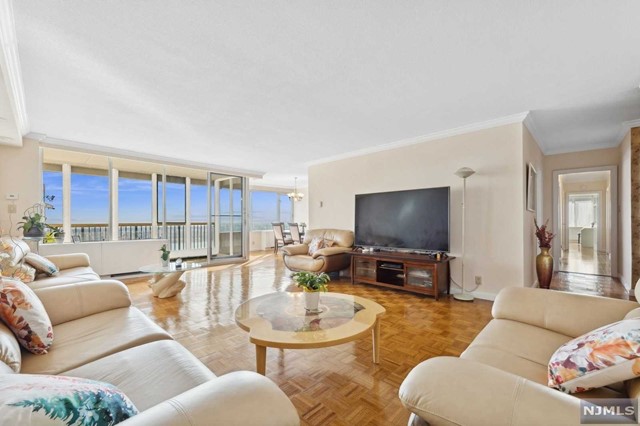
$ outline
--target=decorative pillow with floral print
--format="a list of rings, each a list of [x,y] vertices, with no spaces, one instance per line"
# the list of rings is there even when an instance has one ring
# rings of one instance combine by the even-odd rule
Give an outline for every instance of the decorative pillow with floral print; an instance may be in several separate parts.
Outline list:
[[[555,388],[567,393],[576,393],[609,385],[626,380],[635,378],[640,375],[640,318],[631,318],[604,326],[572,340],[561,346],[552,356],[548,368],[548,386]]]
[[[0,277],[0,319],[12,330],[22,347],[35,354],[46,354],[53,343],[53,334],[51,321],[41,301],[29,287],[21,281]]]
[[[31,266],[25,263],[21,263],[17,265],[10,265],[2,269],[2,276],[18,280],[24,283],[29,283],[35,280],[36,273],[36,269]]]
[[[316,237],[314,238],[313,238],[309,244],[308,254],[311,256],[317,251],[324,248],[330,247],[334,244],[334,240],[325,240],[324,238]]]
[[[127,396],[116,387],[107,383],[73,377],[21,374],[2,374],[0,378],[0,417],[2,424],[21,425],[104,426],[115,425],[137,414],[138,410]]]
[[[30,248],[28,244],[24,241],[20,239],[13,237],[2,237],[0,240],[0,252],[6,253],[11,256],[11,262],[16,265],[20,260],[30,252]]]

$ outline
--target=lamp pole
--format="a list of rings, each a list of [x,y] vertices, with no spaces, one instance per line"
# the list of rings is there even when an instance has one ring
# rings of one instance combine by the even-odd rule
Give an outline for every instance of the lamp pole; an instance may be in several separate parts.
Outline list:
[[[465,209],[466,199],[466,179],[475,173],[473,169],[466,167],[458,169],[455,173],[455,175],[463,179],[462,210],[462,242],[461,265],[461,281],[462,293],[454,294],[454,299],[462,301],[467,301],[472,302],[475,298],[470,294],[465,292],[464,271],[465,245],[465,231],[466,213]]]

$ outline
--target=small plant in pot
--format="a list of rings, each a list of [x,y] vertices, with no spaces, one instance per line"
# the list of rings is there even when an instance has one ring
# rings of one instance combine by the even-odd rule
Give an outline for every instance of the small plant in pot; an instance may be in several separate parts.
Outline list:
[[[161,247],[160,252],[161,250],[161,255],[162,265],[165,267],[169,266],[170,252],[171,251],[167,249],[166,243]]]
[[[319,304],[319,293],[328,291],[328,282],[330,281],[330,277],[325,273],[299,272],[292,275],[296,283],[296,286],[303,289],[305,297],[305,309],[310,312],[319,312],[318,306]]]
[[[61,227],[59,227],[51,225],[46,225],[49,229],[45,238],[45,242],[49,243],[53,242],[60,243],[64,243],[65,233]]]
[[[18,222],[18,230],[22,229],[24,237],[33,238],[41,238],[44,236],[46,227],[46,218],[44,213],[44,209],[48,208],[46,204],[37,203],[25,210],[22,219],[22,221]]]

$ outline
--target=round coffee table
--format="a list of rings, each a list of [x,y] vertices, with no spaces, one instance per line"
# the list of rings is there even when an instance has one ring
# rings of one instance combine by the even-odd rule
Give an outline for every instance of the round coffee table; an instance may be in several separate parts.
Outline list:
[[[171,262],[167,267],[160,264],[149,265],[138,268],[140,272],[149,273],[154,274],[154,278],[149,282],[149,286],[152,290],[154,296],[160,298],[166,298],[175,296],[185,287],[186,283],[180,279],[184,272],[191,270],[202,268],[208,265],[195,262],[183,262],[180,268],[176,267],[175,262]]]
[[[255,297],[239,305],[235,312],[236,324],[249,333],[250,342],[256,345],[256,371],[264,375],[266,371],[266,347],[285,349],[308,349],[332,346],[352,341],[364,336],[371,330],[373,343],[373,362],[377,364],[379,360],[380,328],[380,318],[385,312],[385,308],[375,302],[361,297],[337,293],[321,293],[319,306],[321,313],[308,313],[304,307],[304,293],[277,292]]]

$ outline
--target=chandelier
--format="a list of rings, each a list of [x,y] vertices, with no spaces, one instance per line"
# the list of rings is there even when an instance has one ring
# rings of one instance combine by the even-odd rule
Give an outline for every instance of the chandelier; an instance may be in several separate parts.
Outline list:
[[[288,198],[294,201],[300,201],[303,199],[304,195],[303,193],[298,192],[297,187],[297,177],[295,177],[294,184],[294,188],[293,192],[287,194]]]

